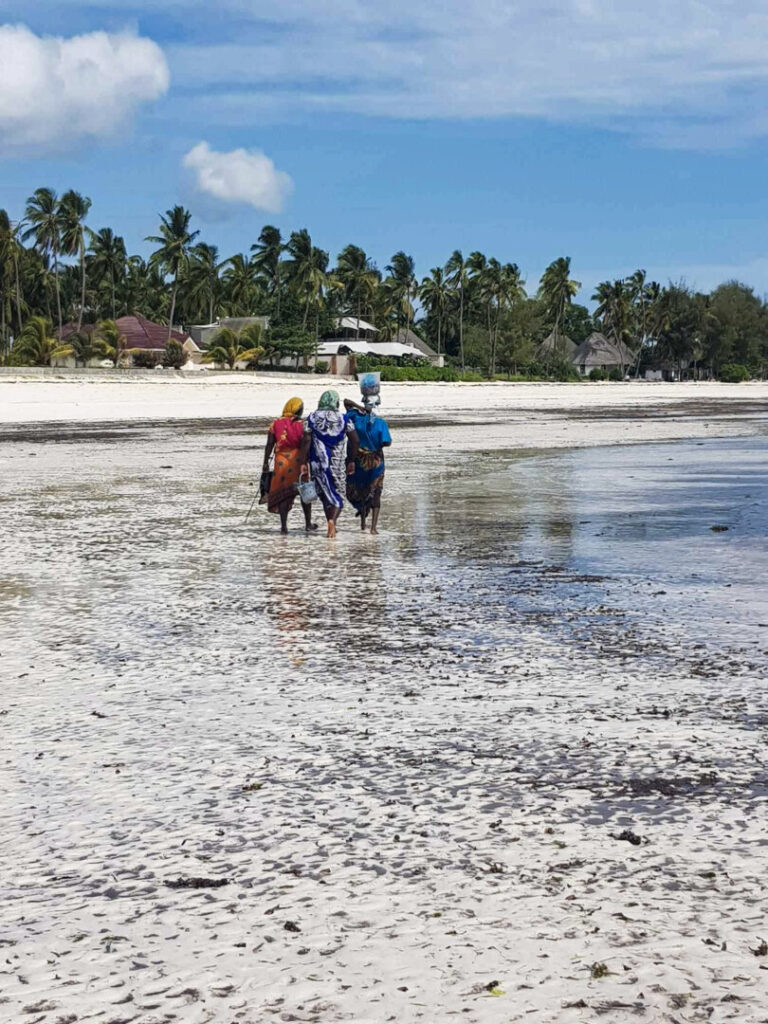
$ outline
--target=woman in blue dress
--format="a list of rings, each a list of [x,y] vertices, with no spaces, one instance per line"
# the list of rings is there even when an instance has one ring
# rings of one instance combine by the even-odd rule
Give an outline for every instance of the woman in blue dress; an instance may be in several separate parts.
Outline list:
[[[347,475],[353,468],[353,463],[357,453],[357,439],[354,427],[339,410],[340,400],[337,391],[329,390],[321,396],[317,410],[310,414],[307,421],[311,442],[309,450],[309,466],[327,519],[329,539],[336,537],[336,524],[343,506],[342,492],[344,488],[345,468]]]
[[[354,471],[347,474],[346,487],[347,498],[356,509],[361,521],[361,530],[366,530],[367,516],[371,514],[371,534],[377,534],[385,472],[384,449],[392,444],[387,422],[376,414],[379,403],[378,386],[367,385],[364,376],[361,382],[363,406],[345,399],[346,421],[353,426],[358,440],[358,447],[354,457]]]

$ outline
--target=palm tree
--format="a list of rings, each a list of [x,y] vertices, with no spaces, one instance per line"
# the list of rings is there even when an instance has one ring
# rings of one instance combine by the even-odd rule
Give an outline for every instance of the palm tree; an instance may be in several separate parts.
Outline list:
[[[645,270],[638,269],[626,282],[630,292],[631,301],[635,311],[635,322],[638,328],[639,336],[636,340],[637,344],[637,354],[635,362],[635,375],[638,374],[641,361],[650,333],[655,333],[655,313],[662,288],[658,282],[647,282]]]
[[[169,306],[166,282],[160,267],[144,261],[140,256],[135,255],[128,258],[126,262],[126,272],[122,285],[121,305],[130,313],[139,312],[159,322],[167,317]]]
[[[208,323],[213,323],[215,318],[216,306],[221,296],[222,284],[219,273],[228,261],[218,263],[218,246],[203,243],[199,243],[192,249],[192,258],[188,266],[187,281],[190,297],[200,303],[204,303],[207,308]]]
[[[258,288],[255,262],[244,254],[237,254],[221,264],[225,268],[222,278],[228,307],[231,315],[240,315],[247,316],[252,314],[254,301]]]
[[[452,288],[458,291],[459,299],[459,332],[460,354],[462,370],[465,371],[464,340],[464,317],[465,293],[468,282],[469,263],[464,258],[460,250],[455,250],[445,265],[445,271],[448,276],[448,282]]]
[[[401,250],[393,255],[390,263],[386,268],[386,272],[390,275],[386,283],[397,311],[397,323],[399,332],[401,323],[401,314],[405,314],[405,326],[408,331],[415,312],[411,301],[418,293],[418,283],[415,274],[415,266],[413,258]]]
[[[327,268],[329,260],[328,253],[314,246],[308,231],[302,229],[291,234],[286,249],[290,257],[286,264],[291,284],[299,300],[304,303],[303,330],[307,329],[307,323],[311,304],[320,300],[327,283]]]
[[[32,316],[26,321],[12,350],[13,361],[18,365],[30,365],[45,366],[50,365],[52,358],[69,354],[53,335],[52,325],[48,319],[40,316]]]
[[[261,328],[259,324],[252,324],[238,334],[230,328],[224,327],[217,332],[202,357],[203,362],[223,363],[227,365],[230,370],[234,369],[238,361],[257,362],[263,355],[266,349],[258,344],[261,337]]]
[[[488,374],[491,375],[493,358],[493,337],[492,318],[499,287],[499,279],[501,268],[499,261],[494,258],[488,259],[478,251],[474,251],[468,258],[467,263],[469,270],[469,281],[480,301],[485,305],[488,340]]]
[[[90,240],[88,263],[91,273],[91,279],[98,284],[108,278],[110,283],[112,319],[116,319],[116,282],[124,277],[127,257],[125,244],[123,238],[114,234],[111,228],[102,228],[97,233],[89,232]]]
[[[340,253],[334,274],[343,287],[343,294],[350,311],[354,311],[357,323],[357,335],[359,338],[359,323],[362,313],[368,313],[376,290],[382,277],[362,248],[354,245],[348,245]]]
[[[549,319],[553,326],[554,343],[553,352],[558,350],[560,334],[560,326],[564,318],[566,309],[572,302],[582,284],[570,278],[570,257],[560,257],[548,266],[541,277],[539,295],[544,304]]]
[[[22,294],[19,269],[20,239],[23,225],[19,222],[14,224],[5,210],[0,208],[0,284],[3,290],[4,303],[7,295],[8,321],[11,331],[14,332],[13,322],[11,312],[11,293],[15,296],[16,315],[15,332],[20,332],[22,325]],[[5,305],[2,314],[5,316]]]
[[[257,270],[268,280],[271,294],[276,298],[276,319],[280,319],[281,291],[281,258],[286,248],[279,229],[271,225],[265,225],[259,236],[258,242],[251,246],[251,251],[254,255],[254,262]]]
[[[59,208],[61,247],[63,252],[71,256],[77,255],[79,260],[81,283],[81,290],[77,324],[77,333],[81,331],[86,289],[85,241],[85,229],[84,223],[92,204],[90,199],[73,190],[69,190],[61,197]]]
[[[493,309],[495,306],[495,318],[490,331],[489,376],[494,377],[496,368],[499,335],[502,316],[513,305],[526,297],[518,266],[512,263],[501,265],[494,257],[488,261],[483,280],[484,292]]]
[[[71,333],[67,338],[65,343],[59,345],[55,354],[57,356],[74,356],[76,364],[87,366],[88,362],[96,355],[101,353],[101,348],[91,332],[85,331]]]
[[[171,275],[173,280],[168,331],[168,342],[172,334],[180,270],[185,269],[188,262],[192,244],[198,236],[200,231],[190,231],[191,213],[180,205],[176,205],[161,216],[160,233],[156,236],[149,236],[144,240],[156,243],[159,247],[150,258],[150,264]]]
[[[38,188],[32,196],[28,198],[24,217],[29,226],[24,233],[23,239],[33,238],[36,246],[41,253],[52,256],[57,306],[59,337],[63,326],[58,268],[58,258],[60,246],[61,212],[56,192],[48,188]]]
[[[623,376],[625,347],[632,337],[633,308],[631,300],[632,293],[623,280],[601,282],[597,286],[592,300],[598,303],[594,316],[600,320],[604,330],[615,342],[620,358]]]
[[[114,320],[104,320],[99,322],[93,336],[94,351],[113,361],[115,368],[119,367],[128,351],[126,338],[120,331]]]
[[[427,312],[428,316],[433,317],[437,320],[437,354],[441,355],[442,330],[448,297],[448,285],[442,268],[432,268],[428,276],[422,280],[419,290],[419,298]]]

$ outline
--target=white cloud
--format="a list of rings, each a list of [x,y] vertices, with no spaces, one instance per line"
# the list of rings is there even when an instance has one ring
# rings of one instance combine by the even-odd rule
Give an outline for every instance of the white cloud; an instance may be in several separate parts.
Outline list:
[[[272,160],[259,150],[248,150],[241,148],[228,152],[217,152],[211,149],[207,142],[202,141],[195,146],[183,157],[183,166],[194,174],[196,188],[201,192],[221,202],[246,204],[270,213],[280,213],[285,200],[292,190],[293,184],[288,174],[277,169]]]
[[[221,22],[213,43],[207,38],[168,49],[175,75],[203,99],[213,86],[226,93],[231,117],[238,95],[240,123],[247,124],[254,93],[266,97],[271,117],[309,110],[343,111],[391,117],[431,118],[533,116],[560,122],[580,122],[627,130],[664,145],[719,145],[768,134],[768,69],[768,9],[763,0],[644,0],[547,0],[479,0],[469,4],[464,0],[392,0],[384,6],[377,0],[287,0],[276,8],[272,0],[223,0],[217,9]],[[200,0],[179,0],[189,12],[200,8]],[[227,16],[237,28],[226,31]]]
[[[183,41],[165,47],[180,92],[172,98],[173,122],[189,124],[222,115],[228,127],[246,127],[327,111],[400,118],[530,117],[616,129],[665,146],[721,147],[768,135],[768,7],[763,0],[596,0],[450,0],[388,0],[280,0],[219,0],[213,8],[208,0],[76,0],[81,17],[140,17],[157,12],[183,27]],[[62,0],[36,0],[35,17],[44,25],[46,9],[58,11]],[[24,11],[30,0],[0,0],[4,10]]]
[[[168,90],[170,76],[162,50],[151,40],[128,33],[112,34],[97,32],[65,38],[37,36],[23,25],[0,25],[0,147],[5,154],[32,152],[36,154],[67,148],[85,139],[112,136],[128,123],[139,105],[157,98]]]

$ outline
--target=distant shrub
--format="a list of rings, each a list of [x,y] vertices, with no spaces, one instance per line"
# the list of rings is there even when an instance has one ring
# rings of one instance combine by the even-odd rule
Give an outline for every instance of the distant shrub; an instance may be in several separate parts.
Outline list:
[[[618,367],[614,367],[609,371],[608,376],[608,380],[616,382],[623,380],[623,376],[621,371]]]
[[[325,361],[316,361],[314,368],[314,372],[318,374],[324,374],[328,372],[329,366],[329,362]]]
[[[589,371],[589,379],[592,381],[603,381],[606,379],[606,375],[605,371],[597,367],[596,367]]]
[[[749,380],[750,373],[747,367],[741,364],[725,364],[720,370],[719,378],[722,382],[731,383],[740,383]]]
[[[134,368],[153,369],[160,365],[163,361],[163,357],[160,353],[149,351],[139,350],[132,353],[132,364]]]
[[[484,379],[482,375],[473,371],[462,372],[452,367],[417,366],[409,367],[385,366],[376,366],[371,369],[380,371],[382,382],[405,382],[409,381],[432,382],[482,382]]]
[[[167,343],[164,355],[162,359],[162,366],[169,368],[180,369],[186,363],[186,354],[181,343],[172,338]]]

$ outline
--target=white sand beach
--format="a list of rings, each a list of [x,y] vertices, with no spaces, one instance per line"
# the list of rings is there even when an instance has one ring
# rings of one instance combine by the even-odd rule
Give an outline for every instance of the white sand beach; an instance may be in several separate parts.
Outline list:
[[[84,376],[61,371],[56,379],[6,374],[0,378],[0,423],[49,422],[89,422],[213,418],[273,418],[279,411],[285,398],[295,393],[304,397],[308,408],[312,408],[323,391],[330,387],[355,397],[357,390],[355,382],[335,377],[290,374],[285,376],[244,374],[146,375],[139,377],[91,374]],[[710,382],[642,383],[601,383],[385,384],[387,415],[422,415],[477,416],[496,409],[537,413],[553,410],[627,409],[685,407],[704,403],[727,404],[768,403],[768,382],[732,385]]]
[[[266,421],[295,392],[311,403],[330,382],[292,378],[286,381],[0,381],[0,535],[0,745],[0,1020],[34,1022],[409,1022],[765,1022],[768,1018],[768,775],[766,768],[768,617],[766,532],[768,385],[386,385],[383,410],[394,424],[380,537],[363,536],[345,509],[337,543],[304,534],[296,511],[286,538],[258,505],[247,519]]]

